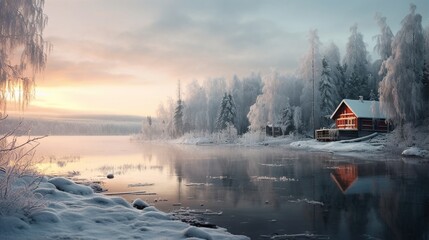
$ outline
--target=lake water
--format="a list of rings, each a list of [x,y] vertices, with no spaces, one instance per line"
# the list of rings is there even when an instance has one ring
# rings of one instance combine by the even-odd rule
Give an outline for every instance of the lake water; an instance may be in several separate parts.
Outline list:
[[[328,153],[321,153],[298,151],[280,147],[275,148],[271,147],[191,146],[131,142],[128,137],[107,136],[88,137],[52,136],[42,140],[35,156],[44,160],[37,166],[39,170],[49,175],[67,175],[78,181],[101,181],[104,188],[108,189],[107,194],[122,192],[138,192],[133,194],[120,194],[129,201],[140,198],[166,212],[185,212],[204,221],[226,228],[234,234],[243,234],[255,239],[265,239],[269,236],[291,234],[315,234],[317,239],[400,239],[429,239],[429,163],[423,160],[384,156],[373,157],[366,160],[339,156]],[[114,179],[106,179],[108,173],[114,173]]]

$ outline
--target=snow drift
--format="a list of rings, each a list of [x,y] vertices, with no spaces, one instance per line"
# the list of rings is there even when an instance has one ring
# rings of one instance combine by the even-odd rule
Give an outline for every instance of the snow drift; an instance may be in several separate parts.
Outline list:
[[[189,238],[212,239],[248,239],[248,237],[229,234],[225,229],[196,228],[180,221],[173,220],[170,215],[160,211],[154,207],[146,207],[142,210],[135,209],[124,198],[106,196],[93,192],[91,188],[77,184],[65,178],[58,177],[49,179],[44,177],[34,193],[42,195],[47,204],[46,208],[26,216],[17,214],[7,215],[0,215],[0,230],[2,239],[85,239],[89,238],[100,239],[182,239]]]

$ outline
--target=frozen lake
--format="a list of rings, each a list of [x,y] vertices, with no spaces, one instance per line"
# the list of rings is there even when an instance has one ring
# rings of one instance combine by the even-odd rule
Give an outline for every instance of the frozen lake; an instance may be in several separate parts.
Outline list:
[[[280,147],[241,147],[191,146],[130,142],[129,137],[107,136],[88,137],[52,136],[40,141],[36,157],[44,159],[38,166],[40,171],[49,175],[67,175],[78,181],[101,181],[104,188],[109,190],[105,193],[138,192],[133,194],[121,194],[129,201],[140,198],[166,212],[176,211],[181,208],[187,208],[198,213],[196,217],[225,228],[231,233],[247,235],[253,239],[266,239],[277,234],[297,234],[314,233],[324,240],[327,236],[331,239],[429,239],[429,162],[417,159],[405,159],[383,156],[376,159],[361,160],[324,153],[297,151]],[[112,172],[116,178],[110,180],[105,177]]]

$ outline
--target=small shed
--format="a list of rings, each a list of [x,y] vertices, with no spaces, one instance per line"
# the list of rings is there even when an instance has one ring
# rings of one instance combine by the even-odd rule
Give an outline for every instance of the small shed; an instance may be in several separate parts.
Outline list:
[[[282,131],[281,127],[274,127],[274,135],[273,132],[273,126],[271,124],[267,124],[269,125],[266,125],[265,129],[267,137],[268,136],[272,136],[274,137],[281,136],[283,135],[283,131]]]

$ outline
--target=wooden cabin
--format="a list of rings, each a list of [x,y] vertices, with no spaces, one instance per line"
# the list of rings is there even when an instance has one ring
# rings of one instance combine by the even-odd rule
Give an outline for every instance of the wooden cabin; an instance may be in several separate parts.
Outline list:
[[[380,103],[377,101],[366,101],[361,98],[358,100],[344,99],[338,106],[330,117],[335,123],[336,129],[322,129],[316,131],[316,139],[323,141],[332,141],[356,138],[368,135],[377,132],[387,132],[391,130],[391,126],[386,121],[386,117],[382,111],[380,111]]]

